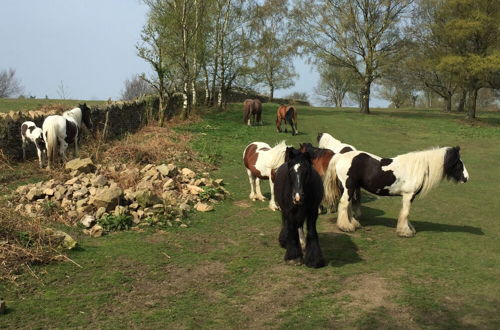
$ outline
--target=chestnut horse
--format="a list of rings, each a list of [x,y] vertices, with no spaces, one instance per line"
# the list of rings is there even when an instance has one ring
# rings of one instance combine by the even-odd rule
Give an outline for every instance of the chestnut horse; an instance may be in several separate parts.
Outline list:
[[[252,126],[251,119],[253,119],[253,125],[257,124],[262,125],[261,114],[262,116],[262,104],[260,100],[258,99],[246,99],[243,104],[244,106],[244,121],[248,126]]]
[[[278,107],[277,112],[276,124],[277,132],[282,132],[281,127],[282,120],[283,121],[285,121],[285,132],[287,132],[287,128],[286,126],[287,122],[291,126],[292,130],[292,135],[294,135],[298,134],[297,123],[297,110],[292,106],[287,106],[282,104]]]

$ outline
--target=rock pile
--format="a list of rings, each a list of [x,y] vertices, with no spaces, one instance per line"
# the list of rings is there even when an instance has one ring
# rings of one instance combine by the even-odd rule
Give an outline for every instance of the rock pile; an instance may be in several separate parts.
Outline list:
[[[87,229],[86,233],[95,236],[100,236],[104,229],[99,225],[100,219],[121,216],[130,217],[135,225],[150,225],[158,223],[172,226],[176,223],[182,227],[187,227],[185,220],[192,209],[201,212],[212,211],[214,203],[225,198],[228,193],[224,187],[222,179],[211,179],[208,173],[198,174],[187,168],[178,168],[175,164],[147,165],[141,169],[124,165],[101,166],[93,164],[92,160],[77,158],[67,163],[66,168],[70,173],[70,178],[66,180],[53,179],[43,182],[21,186],[16,190],[17,211],[33,217],[43,214],[48,205],[58,207],[63,210],[65,218],[74,224],[78,221]]]

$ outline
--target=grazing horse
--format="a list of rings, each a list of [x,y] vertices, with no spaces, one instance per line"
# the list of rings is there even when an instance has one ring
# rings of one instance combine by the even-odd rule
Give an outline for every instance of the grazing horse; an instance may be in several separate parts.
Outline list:
[[[282,228],[279,235],[279,245],[287,250],[284,257],[285,261],[293,264],[301,263],[303,255],[299,240],[299,233],[307,218],[307,234],[306,238],[304,263],[309,267],[317,268],[325,266],[325,262],[323,258],[316,229],[316,223],[318,215],[318,208],[323,198],[323,186],[321,178],[312,165],[309,152],[302,153],[293,148],[286,148],[286,162],[277,169],[275,180],[275,185],[276,199],[281,210],[282,216]]]
[[[285,121],[285,130],[283,131],[287,132],[287,128],[286,124],[289,123],[292,129],[292,135],[294,135],[298,134],[297,123],[297,110],[292,106],[287,106],[282,104],[278,107],[277,112],[276,124],[277,132],[282,132],[281,127],[282,120],[283,121]]]
[[[46,157],[47,152],[46,151],[46,145],[43,136],[43,132],[41,128],[37,127],[35,123],[31,121],[26,121],[22,123],[21,128],[22,147],[23,155],[23,160],[26,161],[26,147],[30,141],[36,145],[40,168],[44,167],[43,166],[43,158]]]
[[[91,112],[85,103],[78,107],[64,112],[62,116],[56,115],[49,116],[45,119],[42,127],[43,131],[43,135],[47,146],[48,169],[50,169],[56,157],[56,149],[59,144],[59,154],[64,162],[68,161],[65,154],[68,145],[74,143],[74,147],[75,157],[78,153],[78,144],[79,132],[81,127],[82,121],[88,129],[92,129]]]
[[[460,157],[460,147],[445,147],[413,152],[390,158],[384,158],[360,151],[353,151],[343,154],[336,154],[331,161],[324,179],[325,183],[325,199],[332,204],[339,199],[337,225],[341,230],[351,232],[361,225],[352,213],[351,204],[356,189],[362,188],[374,194],[382,196],[402,196],[402,208],[399,214],[396,233],[401,237],[413,237],[416,232],[413,226],[408,222],[408,215],[412,201],[418,196],[423,196],[445,178],[464,183],[469,179],[468,173]]]
[[[285,159],[285,153],[287,146],[284,140],[272,148],[267,144],[263,142],[253,142],[246,147],[243,153],[243,161],[247,171],[251,188],[251,192],[249,197],[252,201],[259,200],[264,201],[265,199],[260,190],[260,180],[269,180],[270,182],[271,197],[269,207],[273,211],[277,210],[277,206],[275,202],[274,193],[274,177],[276,169],[284,163]]]
[[[253,119],[253,125],[258,124],[262,125],[261,114],[262,116],[262,104],[260,100],[258,99],[246,99],[244,102],[244,121],[248,126],[252,126],[252,122],[251,122]]]

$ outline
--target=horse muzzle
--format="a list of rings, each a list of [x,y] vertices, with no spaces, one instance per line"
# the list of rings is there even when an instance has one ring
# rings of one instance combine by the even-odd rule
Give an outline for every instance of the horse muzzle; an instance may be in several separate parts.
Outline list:
[[[297,205],[301,205],[303,202],[303,196],[301,194],[297,193],[293,196],[293,201],[292,199],[293,204]]]

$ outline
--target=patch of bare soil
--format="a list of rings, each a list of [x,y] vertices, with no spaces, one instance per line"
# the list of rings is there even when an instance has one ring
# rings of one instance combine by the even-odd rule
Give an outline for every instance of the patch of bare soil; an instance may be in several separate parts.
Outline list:
[[[250,208],[252,206],[252,202],[248,200],[238,200],[240,201],[235,201],[233,204],[238,207],[243,208]]]
[[[378,321],[382,322],[373,327],[384,328],[387,326],[394,328],[415,329],[419,328],[417,324],[413,321],[411,313],[408,309],[393,302],[393,299],[397,293],[393,283],[390,283],[387,279],[376,274],[363,274],[354,277],[348,278],[343,284],[344,289],[338,294],[340,301],[345,301],[344,309],[348,311],[349,319],[354,320],[371,313],[375,315],[381,310],[388,314]]]

